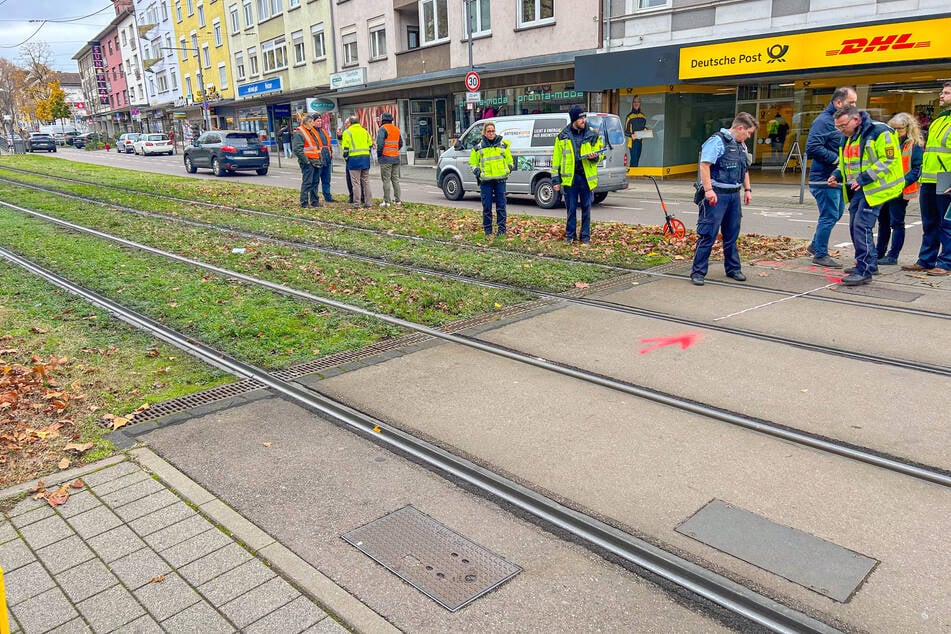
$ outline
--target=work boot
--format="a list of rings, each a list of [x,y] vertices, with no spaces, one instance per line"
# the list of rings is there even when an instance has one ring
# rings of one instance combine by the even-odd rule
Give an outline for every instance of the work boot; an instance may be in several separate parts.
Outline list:
[[[878,258],[878,263],[881,265],[897,265],[897,258],[889,256]]]
[[[902,265],[900,270],[911,271],[925,271],[929,269],[917,263],[908,265]]]
[[[813,257],[812,263],[817,265],[822,266],[829,268],[842,268],[842,265],[828,255],[820,257]]]
[[[692,274],[690,278],[693,285],[698,286],[703,286],[705,282],[704,276],[700,274]]]
[[[841,283],[846,286],[856,286],[866,284],[871,281],[871,275],[862,276],[854,273],[849,275],[841,280]]]

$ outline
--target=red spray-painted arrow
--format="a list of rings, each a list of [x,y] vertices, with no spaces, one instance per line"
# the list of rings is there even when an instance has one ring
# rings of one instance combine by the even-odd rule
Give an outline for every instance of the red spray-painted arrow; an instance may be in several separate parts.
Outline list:
[[[700,333],[686,333],[668,337],[645,338],[640,340],[641,343],[653,343],[656,345],[640,350],[638,354],[644,354],[666,346],[675,345],[679,344],[682,350],[686,349],[698,341],[700,337]]]

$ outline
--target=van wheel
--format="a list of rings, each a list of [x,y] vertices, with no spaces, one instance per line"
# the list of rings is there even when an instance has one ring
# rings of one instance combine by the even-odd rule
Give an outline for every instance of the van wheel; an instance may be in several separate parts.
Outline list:
[[[599,192],[593,194],[593,204],[601,204],[607,197],[607,192]]]
[[[537,181],[534,196],[535,201],[538,206],[544,209],[550,209],[555,207],[559,204],[561,197],[561,193],[555,191],[552,182],[551,178],[542,178]]]
[[[442,185],[442,189],[445,197],[450,200],[455,201],[461,200],[464,196],[464,192],[460,178],[454,173],[446,176],[443,180]]]

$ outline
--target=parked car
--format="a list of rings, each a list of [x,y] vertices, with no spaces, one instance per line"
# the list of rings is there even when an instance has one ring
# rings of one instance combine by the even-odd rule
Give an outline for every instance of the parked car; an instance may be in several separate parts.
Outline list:
[[[531,195],[538,206],[547,209],[557,206],[562,200],[561,193],[554,190],[552,182],[552,160],[555,138],[570,122],[567,113],[550,113],[494,117],[478,121],[465,131],[454,145],[440,155],[437,167],[436,182],[448,200],[460,200],[468,192],[480,192],[479,185],[468,162],[472,149],[481,139],[483,126],[490,121],[495,123],[498,135],[509,141],[516,169],[507,180],[506,190],[508,195]],[[628,154],[621,121],[617,115],[604,113],[588,113],[588,124],[602,136],[604,141],[604,155],[598,166],[598,185],[594,191],[593,201],[600,204],[610,192],[626,189],[628,185],[626,178]]]
[[[123,133],[118,139],[116,143],[116,152],[133,153],[134,150],[133,143],[140,137],[140,133]]]
[[[75,138],[80,134],[74,131],[68,131],[64,133],[65,143],[68,145],[74,145]]]
[[[45,150],[49,152],[57,152],[56,143],[54,137],[49,134],[43,133],[31,133],[27,139],[26,138],[25,148],[27,152],[33,152],[37,150]]]
[[[101,142],[101,135],[97,132],[91,132],[75,136],[73,140],[73,146],[80,149],[84,148],[88,144]]]
[[[199,167],[209,167],[216,176],[221,176],[241,170],[255,170],[258,175],[266,175],[269,167],[269,154],[266,145],[262,144],[256,133],[236,130],[216,130],[204,133],[184,149],[184,167],[190,173],[195,173]]]
[[[133,152],[137,155],[166,154],[173,155],[173,147],[167,135],[163,133],[147,133],[141,135],[133,144]]]

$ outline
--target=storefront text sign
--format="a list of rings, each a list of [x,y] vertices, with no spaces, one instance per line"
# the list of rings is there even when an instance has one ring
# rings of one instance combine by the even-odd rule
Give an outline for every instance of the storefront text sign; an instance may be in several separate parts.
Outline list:
[[[237,92],[238,97],[246,97],[259,95],[279,91],[283,88],[280,76],[272,79],[264,80],[248,84],[238,85]]]
[[[329,75],[331,89],[336,89],[366,84],[366,68],[362,67],[338,73],[333,73]]]
[[[927,20],[859,26],[843,29],[786,35],[683,48],[680,52],[679,77],[683,80],[843,67],[854,67],[894,62],[919,61],[947,56],[941,43],[945,34],[951,30],[951,17]]]

